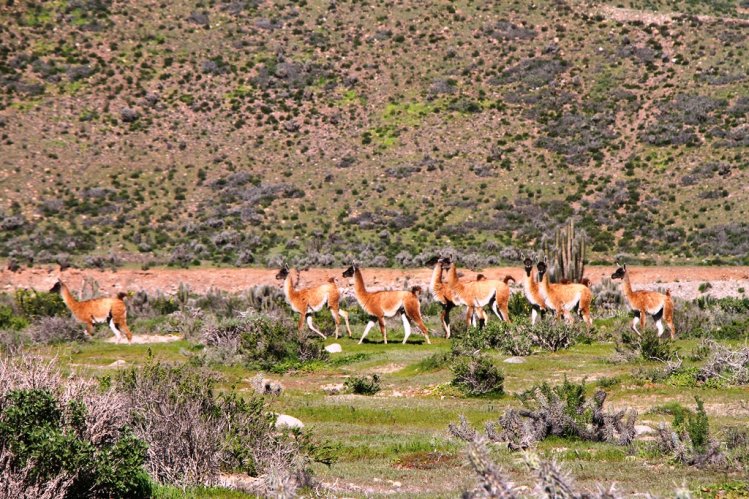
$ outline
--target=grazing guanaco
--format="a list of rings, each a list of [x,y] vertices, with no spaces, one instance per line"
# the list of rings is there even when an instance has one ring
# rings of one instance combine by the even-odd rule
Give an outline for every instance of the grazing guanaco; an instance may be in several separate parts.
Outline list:
[[[653,318],[655,322],[659,337],[663,334],[664,330],[663,321],[664,319],[670,331],[670,336],[673,341],[675,334],[675,330],[673,322],[673,303],[669,289],[664,293],[642,290],[636,291],[632,290],[629,274],[625,264],[617,263],[618,269],[611,275],[611,279],[622,279],[622,292],[635,316],[633,320],[631,328],[639,336],[640,332],[637,328],[638,320],[642,329],[645,329],[646,318],[646,314],[650,314]]]
[[[592,326],[592,319],[590,315],[590,308],[592,300],[592,294],[590,290],[586,285],[577,283],[564,284],[554,283],[549,283],[548,274],[546,273],[547,267],[544,261],[537,264],[540,295],[543,296],[545,305],[556,312],[558,319],[565,318],[570,322],[574,321],[570,311],[577,307],[580,315],[588,326]]]
[[[309,329],[326,339],[326,336],[315,327],[312,320],[312,315],[322,309],[326,303],[331,313],[335,323],[335,339],[339,337],[340,316],[344,319],[349,338],[352,334],[349,324],[347,311],[340,310],[339,306],[341,293],[336,284],[335,278],[331,277],[328,281],[320,286],[300,289],[295,289],[288,266],[284,265],[276,275],[276,280],[284,280],[284,293],[286,299],[293,311],[300,314],[298,329],[301,333],[306,318]]]
[[[419,297],[422,289],[418,286],[413,286],[410,291],[386,290],[371,292],[367,291],[362,274],[357,264],[353,264],[342,274],[346,278],[354,277],[354,289],[356,298],[360,306],[371,317],[359,342],[361,344],[377,320],[385,344],[387,344],[387,334],[384,319],[400,313],[404,328],[404,334],[403,345],[411,334],[411,328],[409,320],[413,320],[421,331],[425,338],[427,343],[431,344],[428,330],[421,317]]]
[[[509,281],[516,281],[512,276],[506,276],[504,281],[488,279],[484,277],[473,282],[461,282],[457,275],[457,266],[448,259],[443,259],[443,265],[448,266],[447,285],[453,293],[455,303],[467,306],[466,321],[469,326],[474,312],[478,316],[480,327],[486,322],[487,317],[483,307],[490,303],[492,310],[499,319],[510,323],[508,306],[510,294]]]
[[[526,276],[523,279],[523,288],[525,296],[531,305],[531,321],[534,326],[539,314],[544,314],[546,310],[545,301],[540,291],[538,282],[533,267],[533,261],[529,258],[525,258],[523,262]]]
[[[67,306],[78,321],[84,323],[86,334],[92,337],[94,324],[108,323],[119,343],[122,338],[121,332],[125,333],[128,343],[132,341],[132,334],[126,323],[127,309],[123,299],[128,295],[123,292],[118,293],[116,298],[101,298],[79,301],[74,297],[65,284],[58,280],[50,290],[50,292],[59,293]]]

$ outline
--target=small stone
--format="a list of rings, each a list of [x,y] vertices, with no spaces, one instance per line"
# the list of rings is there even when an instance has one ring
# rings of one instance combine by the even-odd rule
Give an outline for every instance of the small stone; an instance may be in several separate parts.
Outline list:
[[[123,367],[127,365],[127,362],[121,359],[119,359],[107,366],[110,368],[118,368]]]
[[[521,357],[514,356],[506,359],[502,362],[513,364],[520,364],[525,363],[525,359]]]
[[[332,343],[334,344],[327,345],[325,348],[326,351],[330,353],[340,353],[343,351],[341,345],[337,343]]]
[[[278,429],[288,428],[292,429],[299,428],[303,428],[304,424],[298,419],[288,415],[283,414],[279,414],[276,419],[275,428]]]
[[[636,425],[635,424],[634,429],[636,433],[636,436],[646,435],[655,433],[655,431],[652,427],[645,425]]]

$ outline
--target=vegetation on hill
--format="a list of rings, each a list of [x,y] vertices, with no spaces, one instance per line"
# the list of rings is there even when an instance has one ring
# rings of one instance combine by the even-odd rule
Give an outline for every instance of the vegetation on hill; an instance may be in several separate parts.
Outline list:
[[[99,267],[135,260],[187,265],[202,261],[242,265],[272,262],[280,253],[309,265],[331,265],[354,255],[365,265],[419,265],[426,250],[450,246],[487,263],[517,257],[517,249],[531,247],[572,216],[588,234],[593,259],[617,252],[675,258],[745,260],[749,249],[746,182],[749,139],[747,80],[747,1],[638,1],[584,3],[573,0],[487,3],[464,0],[439,4],[366,0],[328,1],[182,0],[150,4],[104,0],[63,0],[55,2],[6,2],[0,10],[0,184],[0,255],[16,262],[75,262]]]

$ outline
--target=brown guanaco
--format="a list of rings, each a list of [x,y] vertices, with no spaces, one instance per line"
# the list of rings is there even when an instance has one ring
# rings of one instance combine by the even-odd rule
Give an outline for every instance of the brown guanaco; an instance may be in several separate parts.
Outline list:
[[[443,266],[448,266],[447,282],[448,286],[453,293],[455,303],[467,306],[466,321],[470,326],[474,312],[478,316],[480,326],[486,322],[486,314],[483,307],[491,303],[491,309],[500,320],[510,322],[508,306],[510,294],[509,281],[515,281],[514,277],[507,275],[503,281],[490,279],[483,277],[473,282],[461,282],[457,275],[457,266],[447,258],[443,260]]]
[[[570,322],[574,321],[570,311],[577,307],[580,315],[588,326],[592,326],[592,319],[590,315],[590,308],[592,300],[592,294],[590,290],[586,285],[577,283],[564,284],[554,283],[549,283],[546,262],[539,262],[537,265],[540,294],[543,296],[545,305],[556,312],[558,318],[566,318]]]
[[[50,290],[50,292],[59,293],[67,306],[78,321],[84,323],[87,336],[92,336],[94,324],[107,323],[114,333],[118,343],[121,341],[123,331],[129,344],[132,339],[132,334],[126,323],[127,309],[124,300],[127,294],[123,292],[118,293],[116,298],[101,298],[79,301],[74,297],[65,284],[58,280]]]
[[[339,337],[340,316],[344,319],[349,338],[352,334],[348,319],[348,313],[339,308],[341,294],[333,276],[325,283],[316,287],[296,289],[292,281],[292,277],[288,266],[284,265],[276,275],[276,280],[284,280],[284,292],[287,303],[291,306],[292,310],[300,315],[297,331],[301,331],[304,326],[305,316],[310,330],[325,338],[325,335],[314,326],[312,318],[313,314],[321,310],[326,303],[331,313],[335,323],[335,339]]]
[[[622,279],[622,292],[635,316],[631,327],[636,334],[640,335],[640,331],[636,328],[639,321],[641,329],[645,329],[646,318],[646,314],[651,315],[655,322],[659,337],[663,334],[664,330],[663,321],[664,319],[670,331],[670,336],[673,341],[675,334],[675,328],[673,322],[673,303],[669,289],[664,293],[643,290],[633,291],[631,285],[629,274],[625,264],[617,262],[617,269],[611,276],[611,280],[618,279]]]
[[[405,344],[411,333],[411,328],[409,320],[413,320],[421,331],[425,338],[427,343],[430,344],[429,332],[421,317],[419,297],[421,290],[420,286],[415,286],[408,291],[394,290],[384,290],[371,292],[366,289],[363,277],[358,265],[354,263],[342,273],[344,278],[354,278],[354,286],[355,296],[360,306],[371,317],[358,344],[361,344],[373,326],[377,322],[383,337],[384,343],[387,344],[387,334],[384,319],[400,313],[404,328],[404,336],[403,343]]]

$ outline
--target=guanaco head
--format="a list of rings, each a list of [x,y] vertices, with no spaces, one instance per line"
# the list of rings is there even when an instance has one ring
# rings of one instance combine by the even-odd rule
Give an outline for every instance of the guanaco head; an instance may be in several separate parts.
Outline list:
[[[279,271],[276,275],[275,278],[278,280],[285,280],[288,275],[289,275],[290,271],[288,265],[284,264],[284,265]]]
[[[354,276],[355,272],[358,268],[357,263],[353,263],[343,272],[342,276],[346,278],[350,278]]]
[[[540,283],[544,275],[547,270],[547,266],[545,262],[539,262],[537,265],[538,275],[538,279]]]
[[[611,279],[623,279],[626,273],[626,264],[624,264],[617,262],[618,267],[615,272],[611,275]]]
[[[444,270],[446,270],[450,268],[452,264],[450,257],[440,257],[438,261],[441,265]]]
[[[533,265],[533,261],[528,257],[526,257],[523,262],[525,271],[527,276],[530,277]]]
[[[62,284],[60,280],[57,280],[55,284],[53,286],[49,291],[51,293],[59,293],[61,290]]]
[[[429,267],[433,267],[434,266],[438,263],[440,263],[441,257],[435,255],[425,262],[425,265]]]

